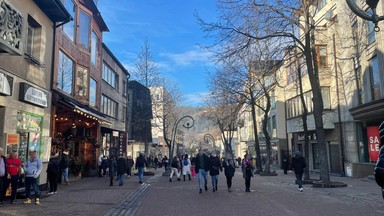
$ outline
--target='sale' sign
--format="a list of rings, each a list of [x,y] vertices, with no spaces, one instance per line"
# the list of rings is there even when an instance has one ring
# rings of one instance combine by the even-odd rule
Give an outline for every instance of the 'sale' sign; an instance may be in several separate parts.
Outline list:
[[[380,139],[379,131],[379,127],[377,126],[369,126],[371,127],[367,127],[367,133],[368,141],[369,153],[370,161],[377,161],[379,153]]]

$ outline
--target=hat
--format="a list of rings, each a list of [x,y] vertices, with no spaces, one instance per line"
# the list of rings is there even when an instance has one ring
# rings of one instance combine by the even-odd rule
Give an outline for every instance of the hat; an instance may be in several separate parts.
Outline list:
[[[63,151],[63,154],[68,155],[70,153],[67,151]]]

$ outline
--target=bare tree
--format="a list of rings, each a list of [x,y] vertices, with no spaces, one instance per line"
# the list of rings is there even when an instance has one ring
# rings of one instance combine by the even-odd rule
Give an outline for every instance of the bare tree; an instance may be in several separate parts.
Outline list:
[[[330,183],[328,160],[328,155],[326,150],[325,133],[323,123],[323,105],[319,75],[319,68],[317,60],[316,41],[316,37],[319,33],[316,30],[317,27],[314,21],[314,16],[317,12],[317,1],[301,0],[273,0],[269,1],[255,0],[234,1],[230,0],[220,0],[222,15],[217,23],[208,23],[201,19],[198,19],[204,30],[208,32],[211,36],[216,37],[216,43],[211,47],[227,48],[229,43],[230,49],[226,49],[223,56],[227,56],[246,48],[254,41],[260,41],[268,39],[279,40],[291,47],[294,43],[304,54],[313,96],[314,115],[317,137],[319,153],[320,171],[320,180],[324,183]],[[235,45],[232,41],[236,41]]]
[[[143,85],[147,87],[157,86],[158,85],[160,81],[160,77],[159,73],[158,66],[154,61],[151,50],[150,43],[147,38],[145,39],[142,46],[137,58],[135,65],[135,71],[133,71],[133,78],[139,82]]]

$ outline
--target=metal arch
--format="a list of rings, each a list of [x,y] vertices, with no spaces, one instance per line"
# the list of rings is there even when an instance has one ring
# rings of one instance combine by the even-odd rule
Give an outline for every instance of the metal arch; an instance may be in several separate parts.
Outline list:
[[[174,147],[176,140],[177,129],[179,124],[182,120],[187,119],[191,120],[192,124],[189,123],[189,122],[185,125],[183,124],[182,126],[185,128],[189,129],[193,127],[194,125],[195,120],[194,119],[192,116],[187,115],[185,116],[184,116],[177,120],[176,124],[174,126],[172,131],[173,135],[172,144],[172,148]]]
[[[207,144],[209,144],[209,140],[211,140],[214,146],[215,142],[215,140],[213,136],[210,134],[205,134],[204,137],[204,142]]]

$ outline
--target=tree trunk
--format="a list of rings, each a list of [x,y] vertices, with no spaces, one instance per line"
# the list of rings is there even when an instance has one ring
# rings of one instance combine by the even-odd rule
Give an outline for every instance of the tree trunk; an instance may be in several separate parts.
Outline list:
[[[250,91],[251,105],[252,123],[253,121],[253,129],[255,141],[256,162],[256,172],[259,173],[263,171],[261,161],[260,145],[258,137],[258,132],[257,128],[256,115],[255,105],[256,103],[253,93],[253,91]]]
[[[271,157],[271,150],[272,152],[271,145],[271,138],[269,133],[267,129],[268,123],[269,112],[271,108],[271,104],[270,97],[269,93],[265,86],[263,88],[264,94],[267,100],[266,99],[267,104],[265,110],[263,110],[264,112],[263,127],[263,131],[265,138],[266,145],[267,157],[265,166],[264,171],[266,173],[270,173]]]

